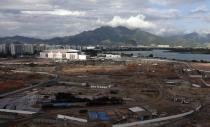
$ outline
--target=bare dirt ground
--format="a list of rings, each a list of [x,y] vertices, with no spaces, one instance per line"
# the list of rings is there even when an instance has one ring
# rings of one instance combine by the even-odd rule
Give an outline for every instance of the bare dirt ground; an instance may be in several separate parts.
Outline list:
[[[208,71],[210,71],[210,63],[192,63],[192,66],[197,69]]]
[[[205,106],[201,111],[196,113],[192,116],[175,121],[169,121],[170,124],[162,125],[165,127],[191,127],[198,126],[205,127],[210,124],[209,117],[208,103],[210,103],[209,92],[210,94],[210,88],[207,87],[199,88],[192,87],[192,81],[200,83],[195,79],[190,79],[188,74],[182,72],[182,68],[187,68],[186,64],[175,62],[162,62],[153,60],[155,61],[145,61],[114,65],[106,64],[108,65],[69,65],[67,64],[55,65],[56,69],[55,73],[59,75],[59,81],[69,82],[71,84],[58,84],[51,86],[38,89],[39,93],[51,96],[57,92],[67,92],[80,96],[111,96],[125,98],[125,104],[121,105],[100,106],[86,107],[76,107],[61,109],[44,109],[45,115],[40,115],[39,118],[46,119],[56,119],[56,114],[64,114],[88,119],[87,114],[82,114],[78,112],[82,109],[86,109],[90,111],[103,111],[108,112],[115,121],[121,118],[118,116],[129,116],[128,120],[123,122],[132,122],[138,119],[130,118],[128,108],[137,106],[145,108],[148,111],[157,111],[158,114],[164,116],[179,114],[193,109],[197,103]],[[64,123],[56,125],[52,124],[41,124],[34,122],[34,118],[23,121],[19,126],[32,127],[38,127],[65,126]],[[82,83],[90,85],[112,85],[112,87],[108,89],[95,89],[88,87],[81,86]],[[210,70],[209,64],[205,64],[193,63],[192,66],[196,68],[202,68],[200,69]],[[105,123],[97,121],[98,122],[90,122],[87,126],[110,126],[110,123],[105,122]],[[185,98],[190,103],[181,103],[181,101],[173,101],[177,98]],[[117,94],[110,93],[111,90],[118,90]],[[68,127],[74,124],[66,123]],[[37,79],[32,76],[28,79]],[[76,123],[75,126],[81,126]],[[171,82],[173,83],[166,83]]]

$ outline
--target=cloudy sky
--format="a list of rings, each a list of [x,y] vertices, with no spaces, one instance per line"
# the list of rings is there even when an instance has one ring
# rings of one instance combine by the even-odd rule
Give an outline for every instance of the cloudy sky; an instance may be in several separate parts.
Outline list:
[[[158,35],[166,35],[188,33],[193,32],[206,33],[210,33],[210,4],[209,0],[0,0],[0,37],[7,36],[20,35],[25,36],[43,38],[50,38],[58,36],[65,36],[77,34],[83,31],[92,30],[101,26],[107,25],[112,26],[125,26],[132,29],[139,28]]]

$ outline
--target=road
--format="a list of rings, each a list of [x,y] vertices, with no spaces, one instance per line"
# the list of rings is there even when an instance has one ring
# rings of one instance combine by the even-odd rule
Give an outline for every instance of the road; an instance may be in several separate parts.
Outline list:
[[[118,124],[111,126],[114,127],[130,127],[138,125],[150,124],[164,121],[169,120],[175,119],[183,117],[190,115],[196,111],[198,111],[201,107],[201,105],[199,106],[193,110],[183,113],[175,115],[165,117],[154,119],[142,121],[129,123],[122,124]]]

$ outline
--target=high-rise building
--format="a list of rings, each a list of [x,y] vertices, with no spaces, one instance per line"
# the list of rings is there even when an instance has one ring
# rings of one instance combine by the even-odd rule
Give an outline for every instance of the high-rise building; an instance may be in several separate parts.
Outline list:
[[[8,48],[7,44],[1,44],[0,47],[0,54],[7,54],[8,53],[8,49],[7,46]]]
[[[23,55],[23,48],[21,47],[24,47],[20,44],[10,44],[10,54],[13,56]]]
[[[33,54],[34,54],[34,48],[33,44],[24,44],[23,47],[23,54],[30,54],[28,55]]]

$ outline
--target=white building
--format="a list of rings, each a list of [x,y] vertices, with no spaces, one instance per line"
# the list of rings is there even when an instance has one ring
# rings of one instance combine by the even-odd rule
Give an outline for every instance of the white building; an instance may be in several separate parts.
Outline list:
[[[95,46],[87,46],[86,49],[88,50],[95,49]]]
[[[86,60],[87,59],[86,55],[82,54],[81,54],[77,57],[79,57],[79,60]]]
[[[180,46],[175,46],[175,48],[183,48],[183,46],[182,46],[178,45]]]
[[[171,46],[167,45],[158,45],[159,48],[169,48]]]
[[[66,59],[79,59],[79,55],[78,52],[70,52],[66,53]],[[77,51],[76,49],[75,51]]]
[[[56,49],[52,50],[46,50],[42,52],[40,52],[40,58],[44,58],[55,59],[60,59],[75,60],[86,60],[86,55],[82,55],[78,53],[80,52],[78,50],[68,49]]]
[[[208,49],[210,49],[210,43],[207,44]]]
[[[109,54],[105,54],[105,58],[108,59],[118,59],[122,57],[119,55]]]

